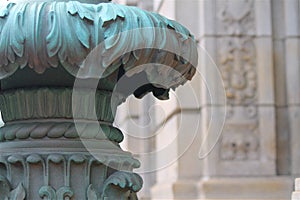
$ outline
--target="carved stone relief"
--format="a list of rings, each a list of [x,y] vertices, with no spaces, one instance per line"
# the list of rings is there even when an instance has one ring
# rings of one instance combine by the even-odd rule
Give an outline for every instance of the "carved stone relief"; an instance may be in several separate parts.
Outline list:
[[[242,160],[258,160],[260,153],[260,145],[258,127],[259,125],[257,109],[258,110],[256,106],[232,106],[228,105],[227,110],[227,122],[224,127],[222,136],[221,140],[220,157],[223,160],[239,161]]]
[[[219,7],[217,15],[218,19],[218,33],[224,35],[233,35],[237,36],[244,35],[253,35],[255,31],[254,15],[254,11],[253,7],[254,5],[254,1],[252,0],[238,0],[240,1],[232,0],[222,0],[217,2]]]
[[[217,2],[217,24],[218,34],[223,36],[217,39],[218,51],[218,64],[224,83],[224,87],[226,91],[227,101],[227,121],[224,128],[220,146],[220,159],[223,161],[237,161],[259,161],[260,155],[260,139],[258,130],[259,124],[259,117],[257,112],[257,108],[255,104],[257,99],[257,80],[256,57],[256,52],[254,36],[255,31],[254,4],[254,0],[243,0],[239,1],[229,0],[222,1]]]
[[[255,48],[253,38],[249,37],[228,37],[226,38],[219,39],[219,56],[220,60],[219,63],[219,67],[221,71],[228,101],[228,104],[235,105],[248,105],[253,103],[256,99],[257,81],[257,77],[255,63]]]
[[[225,132],[223,135],[221,145],[221,151],[220,153],[222,160],[257,160],[259,157],[259,141],[257,137],[257,126],[254,122],[254,124],[236,125],[235,125],[231,127],[230,125],[225,128]]]
[[[254,10],[254,0],[242,0],[240,1],[228,0],[217,1],[217,28],[218,34],[223,36],[217,39],[218,51],[218,64],[224,83],[224,87],[226,91],[227,101],[227,120],[223,132],[220,149],[220,159],[224,161],[236,161],[257,160],[259,157],[259,147],[258,122],[257,109],[255,105],[257,97],[257,83],[256,54],[254,40],[255,27]]]
[[[24,200],[26,195],[24,188],[22,183],[19,183],[17,187],[15,189],[11,189],[11,187],[9,183],[6,178],[0,175],[0,199],[3,200]]]

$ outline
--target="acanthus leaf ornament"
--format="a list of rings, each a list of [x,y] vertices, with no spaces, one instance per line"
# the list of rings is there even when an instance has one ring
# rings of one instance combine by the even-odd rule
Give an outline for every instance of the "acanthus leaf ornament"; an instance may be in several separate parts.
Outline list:
[[[128,152],[123,151],[119,144],[123,139],[123,134],[113,124],[117,106],[124,101],[129,94],[117,91],[118,100],[111,100],[116,84],[123,75],[129,78],[145,74],[145,79],[151,83],[151,87],[130,93],[140,98],[150,91],[159,99],[168,99],[168,92],[191,79],[195,73],[198,59],[196,42],[189,31],[175,21],[169,20],[158,14],[147,12],[137,8],[118,5],[113,3],[93,4],[95,0],[86,0],[90,3],[83,3],[72,1],[34,1],[27,0],[14,3],[4,3],[0,5],[0,74],[1,84],[0,107],[5,124],[0,130],[0,152],[3,157],[4,172],[7,180],[12,180],[13,185],[20,183],[12,192],[8,182],[2,181],[4,185],[0,188],[7,199],[17,200],[40,198],[51,200],[75,199],[88,197],[89,200],[137,199],[137,192],[142,188],[142,180],[140,176],[132,172],[134,168],[140,167],[140,163]],[[78,92],[80,97],[74,99],[74,83],[78,80],[86,86]],[[99,80],[97,88],[93,88],[87,79]],[[93,147],[90,149],[85,146],[85,141],[90,141]],[[159,69],[156,65],[165,65],[171,69]],[[150,64],[144,71],[138,66]],[[93,115],[93,101],[95,103],[96,119]],[[79,113],[78,122],[74,113]],[[103,3],[110,0],[98,0]],[[100,70],[103,74],[94,73]],[[156,82],[162,81],[163,85]]]
[[[57,194],[57,200],[61,200],[70,199],[72,198],[74,194],[73,190],[69,187],[62,187],[56,192]]]
[[[19,183],[17,187],[15,189],[11,191],[9,196],[10,196],[9,200],[25,200],[26,194],[23,186],[22,183]]]
[[[137,199],[136,194],[136,192],[140,190],[142,186],[143,182],[140,176],[134,173],[124,172],[125,171],[120,171],[112,174],[104,183],[104,184],[100,200],[109,200],[118,199],[123,200],[128,199],[133,200]]]
[[[220,26],[217,26],[222,30],[220,30],[223,34],[235,36],[248,35],[253,35],[254,33],[255,26],[254,21],[255,17],[254,12],[253,6],[254,8],[254,1],[252,0],[241,0],[237,1],[225,0],[221,0],[223,1],[219,1],[221,8],[218,14],[218,17],[220,21]]]
[[[11,190],[10,185],[7,179],[4,177],[0,175],[0,199],[7,200],[9,196],[10,190]]]
[[[220,68],[223,78],[227,96],[229,104],[234,105],[248,105],[252,103],[256,100],[256,94],[257,88],[256,83],[257,79],[255,63],[255,48],[253,39],[249,37],[242,37],[238,38],[232,37],[228,37],[219,41]]]
[[[175,69],[184,69],[182,72],[184,77],[189,81],[195,72],[194,68],[197,63],[197,58],[196,47],[189,31],[174,21],[169,20],[157,14],[144,11],[136,8],[132,8],[111,3],[100,4],[96,5],[84,4],[70,1],[72,2],[42,2],[38,4],[33,3],[13,4],[7,7],[1,7],[0,10],[7,10],[5,15],[0,16],[1,43],[0,54],[1,58],[0,63],[0,78],[7,77],[16,71],[19,67],[23,67],[27,65],[39,73],[43,73],[48,67],[56,67],[61,64],[69,73],[76,77],[78,71],[87,55],[100,43],[104,41],[105,45],[101,51],[99,67],[107,68],[104,77],[109,75],[114,72],[123,64],[126,71],[141,63],[154,62],[167,64]],[[180,47],[180,52],[167,62],[159,58],[166,56],[171,58],[168,52],[159,52],[161,56],[157,57],[157,49],[148,49],[142,57],[137,55],[141,52],[140,49],[131,51],[127,54],[116,57],[119,59],[112,63],[112,57],[118,55],[121,49],[124,51],[140,46],[144,43],[148,46],[155,46],[163,49],[171,43],[165,41],[172,41],[173,48]],[[150,30],[142,32],[129,32],[132,30],[144,28]],[[37,15],[42,15],[46,17],[37,21]],[[21,20],[30,13],[30,20]],[[83,74],[82,76],[86,78],[94,74]],[[150,29],[160,28],[159,33]],[[5,45],[7,41],[11,41],[12,45]],[[174,61],[178,63],[175,67],[172,65]],[[185,60],[186,59],[192,61],[192,65]],[[16,27],[14,20],[19,20]],[[175,31],[171,34],[166,34],[170,31]],[[180,67],[182,65],[191,70]],[[47,45],[45,49],[42,44]],[[23,43],[25,40],[30,42]],[[69,29],[66,33],[65,29]]]
[[[47,197],[48,199],[46,200],[57,200],[56,192],[55,191],[53,187],[49,186],[44,186],[40,188],[39,193],[40,197],[42,198]]]
[[[94,188],[93,189],[93,185],[89,185],[87,192],[87,200],[98,200],[98,196]]]
[[[0,175],[0,199],[3,200],[25,200],[26,194],[22,183],[19,183],[15,189],[11,189],[11,187],[9,181],[4,177]]]

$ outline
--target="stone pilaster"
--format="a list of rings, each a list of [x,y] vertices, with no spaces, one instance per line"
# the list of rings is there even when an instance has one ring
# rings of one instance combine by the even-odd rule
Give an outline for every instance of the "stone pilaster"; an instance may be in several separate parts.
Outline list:
[[[299,38],[300,34],[299,19],[299,1],[290,0],[284,2],[284,9],[285,17],[284,15],[285,23],[285,40],[284,44],[285,48],[286,80],[286,90],[288,113],[290,135],[290,139],[291,167],[291,173],[295,175],[300,175],[299,165],[300,167],[299,150],[299,145],[297,141],[299,140],[299,128],[300,96],[298,93],[294,93],[299,89],[300,83],[300,77],[299,79],[300,67],[299,59],[300,51],[300,42]]]
[[[291,139],[293,168],[296,174],[298,154],[298,135],[295,131],[299,129],[297,109],[293,107],[289,112],[291,125],[284,124],[287,114],[285,108],[285,84],[290,94],[286,99],[297,100],[297,94],[292,94],[297,91],[299,74],[297,70],[298,63],[295,59],[298,51],[298,40],[294,36],[290,39],[282,40],[282,31],[279,27],[279,21],[275,21],[277,16],[281,21],[288,20],[281,16],[284,8],[279,5],[295,5],[287,9],[284,13],[294,19],[294,23],[288,22],[290,26],[287,31],[294,33],[297,28],[291,24],[298,24],[296,14],[290,11],[299,9],[298,1],[288,1],[284,3],[280,1],[260,0],[245,1],[225,0],[206,0],[198,2],[198,8],[196,12],[184,13],[183,3],[176,2],[178,6],[174,16],[183,16],[180,21],[191,25],[198,33],[200,44],[208,53],[199,52],[200,57],[199,68],[202,77],[207,82],[202,82],[199,87],[194,87],[196,94],[200,93],[201,104],[197,114],[189,112],[179,120],[194,122],[193,118],[200,118],[201,128],[198,133],[199,137],[187,153],[168,169],[173,171],[175,177],[171,184],[160,182],[153,189],[154,199],[159,199],[159,195],[173,199],[273,199],[289,199],[292,184],[290,176],[283,177],[277,175],[289,175],[288,148],[288,132],[285,128],[292,129],[291,135],[295,139]],[[208,133],[209,137],[203,152],[210,152],[199,162],[199,150],[204,137]],[[226,108],[226,119],[220,139],[217,131],[213,129],[224,122],[220,114]],[[191,17],[191,13],[199,13],[197,26],[193,21],[195,19],[185,19],[184,15]],[[186,139],[183,135],[183,140],[178,140],[178,145],[173,151],[180,149]],[[221,78],[224,83],[224,88],[218,87],[217,82]],[[167,173],[167,168],[158,173],[160,177]],[[186,122],[186,130],[195,131],[187,128],[190,124]],[[223,97],[224,91],[227,99],[226,104]],[[180,136],[180,128],[176,133]],[[187,97],[183,102],[189,102]],[[292,101],[294,107],[298,104]],[[192,106],[188,109],[198,109]],[[162,190],[169,191],[164,194]],[[287,82],[291,77],[291,83]],[[213,145],[213,151],[209,151]],[[174,122],[173,126],[178,125]],[[174,130],[170,127],[169,131]],[[186,8],[190,8],[187,4]]]

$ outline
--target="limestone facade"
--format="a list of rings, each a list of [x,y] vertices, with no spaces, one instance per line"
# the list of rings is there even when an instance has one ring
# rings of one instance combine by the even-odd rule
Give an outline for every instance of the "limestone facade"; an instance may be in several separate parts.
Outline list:
[[[177,89],[166,102],[157,102],[150,95],[144,100],[129,100],[119,108],[117,125],[127,134],[123,147],[135,153],[143,163],[139,173],[142,173],[145,183],[144,188],[140,195],[141,199],[201,199],[205,200],[220,199],[254,199],[291,200],[294,179],[300,176],[300,65],[300,0],[178,0],[128,1],[124,2],[158,12],[183,24],[194,34],[199,43],[199,63],[197,76],[190,83]],[[292,199],[297,200],[298,191],[296,183],[296,191]]]

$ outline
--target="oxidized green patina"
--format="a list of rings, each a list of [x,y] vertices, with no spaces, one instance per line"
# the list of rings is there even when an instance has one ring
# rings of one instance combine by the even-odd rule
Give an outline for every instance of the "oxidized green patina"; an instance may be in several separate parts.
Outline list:
[[[123,139],[123,133],[112,125],[117,106],[125,100],[127,96],[134,93],[138,98],[151,91],[158,99],[167,99],[169,89],[173,89],[191,79],[194,74],[197,63],[197,49],[193,37],[183,26],[158,14],[147,12],[137,8],[110,3],[92,4],[97,2],[82,3],[75,1],[64,2],[22,1],[14,3],[8,2],[0,4],[0,71],[1,87],[0,106],[5,124],[0,130],[0,199],[12,199],[16,200],[29,199],[99,199],[137,199],[136,193],[142,188],[142,179],[131,171],[139,166],[139,162],[128,153],[121,150],[119,144]],[[142,77],[148,84],[127,93],[120,91],[120,98],[115,103],[112,96],[117,83],[124,76],[135,85],[135,77]],[[80,98],[72,103],[73,86],[76,81],[80,83]],[[94,144],[92,149],[87,150],[83,144],[84,139]],[[89,93],[95,80],[97,82],[95,94]],[[74,123],[74,112],[79,113],[80,122]],[[94,101],[97,118],[92,118]],[[156,67],[157,63],[168,67],[168,70]],[[93,155],[98,155],[96,160]],[[139,67],[148,64],[143,68]]]
[[[112,3],[104,3],[96,5],[78,3],[80,2],[46,2],[34,3],[30,2],[19,4],[10,3],[0,8],[0,31],[1,35],[0,42],[0,75],[2,79],[8,77],[18,69],[29,67],[38,73],[44,73],[48,67],[64,67],[73,77],[88,78],[95,78],[95,68],[105,68],[101,77],[111,77],[118,72],[121,67],[126,72],[141,64],[154,63],[159,63],[170,66],[179,72],[186,80],[190,80],[195,71],[194,67],[197,63],[197,50],[191,35],[185,28],[174,21],[165,18],[158,14],[147,12],[134,7],[124,6]],[[87,56],[100,44],[101,48],[97,52],[98,62],[97,66],[87,66],[85,72],[78,74],[79,70]],[[153,70],[147,73],[147,77],[150,81],[157,74]],[[179,49],[176,54],[166,51],[167,45],[171,45],[172,49]],[[112,81],[117,82],[116,75]],[[142,46],[145,50],[140,50]],[[192,60],[194,63],[187,62]]]

